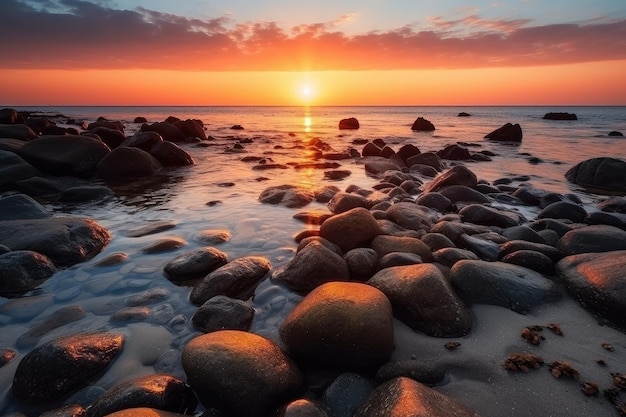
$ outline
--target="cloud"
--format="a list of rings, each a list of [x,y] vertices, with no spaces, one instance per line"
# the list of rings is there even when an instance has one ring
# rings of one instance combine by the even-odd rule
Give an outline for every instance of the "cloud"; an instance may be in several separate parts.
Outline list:
[[[391,30],[348,35],[340,31],[340,26],[355,19],[356,15],[343,15],[333,21],[302,25],[286,29],[271,21],[237,22],[226,16],[206,20],[196,19],[140,8],[133,10],[118,10],[107,7],[108,2],[90,2],[78,0],[3,0],[2,23],[0,27],[0,67],[18,69],[48,68],[61,69],[166,69],[200,71],[237,71],[362,70],[456,68],[474,68],[504,66],[530,66],[626,59],[626,20],[596,19],[584,22],[534,26],[530,20],[484,19],[474,13],[455,20],[432,16],[428,28],[420,30],[407,26]]]

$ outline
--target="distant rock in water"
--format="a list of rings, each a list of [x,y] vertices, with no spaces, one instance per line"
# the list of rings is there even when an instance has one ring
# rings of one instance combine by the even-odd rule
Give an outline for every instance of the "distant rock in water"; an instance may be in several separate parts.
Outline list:
[[[543,119],[550,120],[578,120],[577,115],[573,113],[561,112],[549,112],[544,115]]]
[[[435,126],[428,120],[422,117],[418,117],[414,122],[411,128],[411,130],[418,131],[433,131],[435,130]]]
[[[339,123],[339,128],[340,130],[353,129],[359,129],[360,125],[358,120],[356,118],[352,117],[351,118],[341,119]]]
[[[459,113],[458,113],[457,117],[470,117],[471,115],[469,113],[465,112],[461,112]]]
[[[485,138],[497,141],[516,142],[522,142],[522,130],[519,124],[514,125],[510,123],[506,123],[506,124],[499,128],[486,135]]]
[[[612,131],[608,133],[608,136],[622,137],[624,136],[622,132],[616,131]]]
[[[134,118],[134,123],[147,123],[147,119],[145,117],[139,116]]]
[[[618,192],[626,190],[626,161],[620,159],[605,157],[599,157],[586,160],[577,164],[566,172],[565,178],[571,182],[583,186]]]

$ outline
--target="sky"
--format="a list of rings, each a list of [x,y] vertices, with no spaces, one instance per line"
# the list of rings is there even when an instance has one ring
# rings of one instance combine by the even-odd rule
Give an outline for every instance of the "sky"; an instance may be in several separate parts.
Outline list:
[[[487,0],[483,1],[439,0],[317,0],[313,2],[291,0],[1,0],[0,45],[0,106],[57,105],[626,105],[626,0]]]

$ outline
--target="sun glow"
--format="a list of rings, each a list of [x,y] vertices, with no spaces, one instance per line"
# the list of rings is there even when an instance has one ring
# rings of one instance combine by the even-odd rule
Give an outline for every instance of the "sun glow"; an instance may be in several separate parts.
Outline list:
[[[301,100],[308,104],[313,99],[314,93],[313,87],[308,83],[304,83],[300,88],[299,93]]]

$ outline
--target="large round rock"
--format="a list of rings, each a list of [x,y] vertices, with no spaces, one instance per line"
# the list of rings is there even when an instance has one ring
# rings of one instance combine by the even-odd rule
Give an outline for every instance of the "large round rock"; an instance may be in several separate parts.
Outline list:
[[[38,347],[25,356],[20,363],[15,373],[12,388],[13,393],[16,399],[26,403],[41,404],[55,401],[87,385],[108,367],[123,346],[123,336],[119,334],[105,333],[92,333],[88,334],[79,334],[65,337],[48,342]]]
[[[593,225],[572,230],[564,234],[558,242],[557,247],[560,251],[566,255],[572,255],[584,253],[590,253],[605,252],[621,250],[626,250],[626,231],[613,226],[603,225]]]
[[[34,288],[55,273],[56,269],[52,262],[44,255],[31,251],[14,251],[0,254],[0,295],[4,296],[21,292],[27,291]]]
[[[390,300],[379,290],[363,283],[331,282],[320,286],[307,295],[288,316],[280,327],[280,335],[289,351],[301,358],[325,365],[347,369],[367,369],[375,368],[389,359],[393,349],[394,339],[392,310]]]
[[[125,147],[118,147],[105,156],[97,165],[97,172],[104,180],[123,180],[149,176],[161,169],[162,165],[155,157],[139,148]]]
[[[586,187],[604,189],[612,191],[626,191],[626,161],[620,159],[605,157],[587,159],[579,163],[566,172],[565,178],[571,182]]]
[[[373,215],[365,208],[358,207],[336,215],[323,222],[320,229],[320,236],[339,246],[345,252],[358,247],[368,244],[373,238],[382,233],[379,225]]]
[[[302,375],[292,360],[273,342],[252,333],[230,330],[222,330],[197,337],[187,344],[182,353],[182,364],[189,383],[197,394],[200,401],[208,408],[217,408],[228,416],[265,416],[273,408],[288,400],[298,393],[302,384]]]

